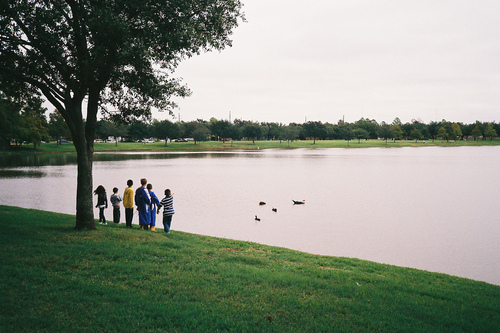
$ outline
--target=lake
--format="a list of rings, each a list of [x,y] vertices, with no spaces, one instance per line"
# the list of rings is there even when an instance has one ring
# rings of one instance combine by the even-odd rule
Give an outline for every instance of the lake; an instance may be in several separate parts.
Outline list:
[[[134,190],[144,176],[153,186],[153,190],[161,200],[166,187],[174,192],[175,215],[172,224],[173,230],[248,241],[289,248],[316,254],[349,257],[455,275],[500,285],[500,146],[443,148],[439,147],[413,148],[313,149],[182,153],[139,153],[95,154],[94,171],[94,188],[101,183],[110,195],[114,186],[122,195],[128,179],[134,179]],[[0,156],[1,204],[75,214],[76,200],[76,155],[34,154],[25,156]],[[294,205],[292,200],[305,200],[305,205]],[[105,213],[108,220],[113,219],[110,207]],[[258,205],[263,200],[267,205]]]

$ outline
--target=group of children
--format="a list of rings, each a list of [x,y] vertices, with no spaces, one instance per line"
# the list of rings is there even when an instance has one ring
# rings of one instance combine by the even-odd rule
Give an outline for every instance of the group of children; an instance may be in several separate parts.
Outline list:
[[[118,188],[113,188],[113,193],[110,197],[110,201],[113,208],[113,219],[114,223],[120,223],[120,202],[122,202],[125,209],[125,213],[126,227],[132,228],[132,221],[134,213],[134,203],[137,208],[139,219],[139,224],[141,229],[155,231],[156,225],[156,214],[159,214],[161,207],[163,207],[163,219],[164,231],[169,234],[172,218],[175,213],[173,207],[173,193],[168,189],[165,190],[165,197],[160,201],[153,191],[152,185],[147,183],[147,181],[144,177],[141,181],[141,186],[135,190],[135,196],[132,187],[133,183],[132,179],[127,181],[127,187],[124,192],[123,197],[118,194]],[[108,208],[108,202],[105,188],[100,184],[93,193],[97,196],[97,203],[96,207],[99,208],[99,224],[107,224],[104,214],[104,209]]]

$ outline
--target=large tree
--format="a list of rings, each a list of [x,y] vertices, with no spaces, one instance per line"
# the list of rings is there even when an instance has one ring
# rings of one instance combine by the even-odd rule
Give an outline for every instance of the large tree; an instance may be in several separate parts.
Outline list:
[[[182,135],[181,129],[178,123],[174,123],[168,120],[159,121],[155,120],[152,125],[153,131],[152,131],[156,138],[165,139],[165,146],[167,146],[168,140],[175,138],[180,138]]]
[[[2,76],[36,87],[61,114],[69,127],[77,153],[78,168],[76,210],[76,229],[95,229],[92,200],[92,177],[93,145],[99,109],[106,113],[106,107],[127,120],[143,117],[148,118],[153,107],[168,111],[173,105],[171,96],[187,96],[190,91],[171,75],[179,61],[201,52],[213,49],[219,50],[231,45],[230,34],[243,17],[240,0],[1,0],[0,5],[0,71]]]
[[[218,140],[216,141],[222,140],[224,143],[225,139],[231,138],[231,127],[233,126],[229,121],[225,120],[217,120],[216,118],[211,118],[210,120],[209,127],[211,134]]]
[[[20,119],[20,113],[21,107],[17,103],[7,96],[0,89],[0,149],[9,149],[11,140],[15,137],[18,130]]]
[[[261,137],[262,133],[262,129],[260,125],[258,123],[252,122],[246,122],[242,127],[242,135],[248,139],[252,139],[253,144],[255,144],[255,140]]]
[[[297,139],[299,137],[300,131],[301,130],[299,126],[294,124],[291,124],[283,128],[282,135],[283,139],[287,140],[288,144],[289,147],[290,145],[290,140],[292,141]]]
[[[498,135],[496,131],[491,123],[488,123],[486,126],[484,133],[485,138],[486,137],[490,137],[490,142],[493,138],[493,137]]]
[[[15,137],[19,143],[20,142],[34,143],[33,144],[35,150],[40,145],[41,141],[49,139],[48,128],[47,120],[45,115],[46,109],[42,107],[41,101],[40,104],[33,107],[28,106],[23,108],[20,119],[19,126],[19,131]]]
[[[9,149],[11,139],[14,139],[17,144],[24,142],[33,143],[35,150],[42,140],[48,139],[48,134],[47,121],[45,116],[46,108],[43,107],[43,100],[37,91],[25,85],[11,85],[0,77],[0,147],[3,149]]]
[[[324,125],[321,121],[310,121],[303,124],[303,130],[306,137],[312,137],[314,141],[313,140],[313,144],[315,144],[316,138],[324,139],[326,135],[326,129]]]

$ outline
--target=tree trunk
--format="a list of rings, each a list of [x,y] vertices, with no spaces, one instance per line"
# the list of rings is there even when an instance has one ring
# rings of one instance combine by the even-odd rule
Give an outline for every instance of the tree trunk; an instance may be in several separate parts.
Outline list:
[[[85,145],[79,144],[78,147],[75,142],[75,146],[77,151],[77,159],[78,163],[76,209],[76,223],[75,230],[96,230],[93,213],[93,197],[92,193],[93,185],[92,169],[93,161],[93,151],[86,149]]]
[[[93,177],[92,173],[93,163],[94,142],[97,120],[98,100],[99,92],[95,90],[91,90],[89,94],[87,108],[87,117],[86,122],[83,120],[81,110],[81,100],[78,100],[74,103],[67,105],[66,109],[71,109],[67,114],[68,118],[67,122],[71,131],[74,145],[77,153],[77,183],[76,206],[76,221],[75,230],[97,230],[94,220],[93,203]]]

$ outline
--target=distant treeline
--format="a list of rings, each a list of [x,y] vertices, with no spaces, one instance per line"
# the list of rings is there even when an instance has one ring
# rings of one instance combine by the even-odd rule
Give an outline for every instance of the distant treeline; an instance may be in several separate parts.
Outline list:
[[[455,123],[444,120],[427,124],[415,120],[404,124],[397,117],[391,124],[363,118],[350,124],[341,120],[336,124],[326,123],[319,121],[311,121],[300,124],[292,123],[285,125],[281,123],[269,122],[255,122],[236,119],[232,122],[212,118],[208,121],[200,119],[188,122],[174,122],[167,120],[160,121],[154,120],[149,123],[137,121],[128,125],[118,125],[102,119],[97,126],[97,137],[104,140],[109,137],[120,137],[135,141],[145,138],[169,139],[182,138],[192,138],[196,141],[217,140],[257,140],[336,139],[353,140],[382,138],[387,140],[404,139],[412,140],[435,139],[454,140],[468,138],[476,140],[496,137],[500,131],[500,124],[481,122],[477,121],[471,124]]]
[[[500,124],[477,121],[471,124],[455,123],[445,120],[428,124],[415,120],[403,124],[398,117],[390,124],[383,122],[379,123],[375,120],[362,118],[355,122],[351,123],[340,120],[335,124],[318,121],[311,121],[300,124],[295,123],[285,124],[273,122],[256,122],[237,119],[231,122],[212,118],[208,121],[200,119],[195,121],[183,122],[175,122],[167,120],[137,121],[127,124],[122,124],[107,120],[100,120],[97,125],[96,139],[107,140],[111,138],[119,138],[123,141],[135,141],[147,138],[166,139],[191,138],[197,141],[214,140],[218,141],[233,140],[289,140],[287,141],[310,139],[317,140],[334,139],[353,140],[376,139],[395,140],[399,139],[414,140],[425,140],[438,139],[447,140],[470,139],[491,139],[498,136],[500,132]],[[5,118],[0,125],[0,138],[3,148],[9,147],[12,142],[17,144],[26,143],[32,143],[36,146],[42,142],[56,139],[61,140],[71,140],[70,132],[59,112],[55,111],[49,114],[49,119],[41,112],[29,112],[17,113],[16,117]]]

